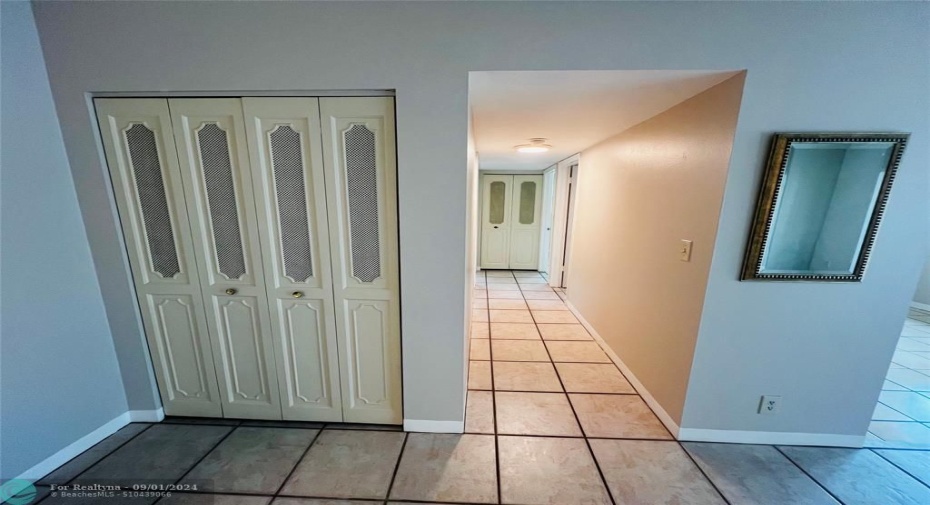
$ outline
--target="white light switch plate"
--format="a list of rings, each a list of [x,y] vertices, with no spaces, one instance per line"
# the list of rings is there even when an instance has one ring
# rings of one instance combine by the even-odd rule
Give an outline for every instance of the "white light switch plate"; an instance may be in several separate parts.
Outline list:
[[[679,251],[680,255],[680,260],[684,262],[690,262],[691,256],[692,246],[693,242],[690,240],[685,240],[681,240]]]

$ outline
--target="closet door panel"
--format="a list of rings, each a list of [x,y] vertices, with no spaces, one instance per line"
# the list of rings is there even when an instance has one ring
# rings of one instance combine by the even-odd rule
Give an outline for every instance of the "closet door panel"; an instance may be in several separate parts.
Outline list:
[[[247,132],[265,269],[266,291],[271,307],[273,332],[284,419],[312,421],[342,421],[341,394],[339,384],[339,367],[332,283],[318,99],[314,98],[243,98]]]
[[[343,305],[347,320],[346,335],[346,353],[349,358],[346,363],[350,367],[345,373],[347,384],[357,408],[374,409],[391,409],[392,395],[390,389],[390,381],[384,379],[390,376],[393,364],[390,359],[391,355],[389,350],[390,342],[387,337],[390,333],[391,316],[390,303],[383,301],[365,300],[367,301],[346,300]]]
[[[198,238],[194,245],[201,271],[201,279],[205,302],[212,310],[208,319],[225,416],[262,419],[281,419],[281,414],[269,312],[265,290],[258,230],[240,99],[170,99],[169,104],[185,188],[189,188],[187,199],[193,236]]]
[[[399,304],[399,284],[397,238],[396,173],[393,98],[320,98],[323,133],[324,161],[335,296],[344,417],[349,422],[398,424],[402,422]]]
[[[481,237],[481,267],[488,269],[505,269],[509,268],[511,244],[511,217],[513,176],[507,175],[482,175],[482,201],[481,214],[482,218]]]
[[[219,417],[223,416],[193,245],[167,103],[165,99],[96,99],[95,103],[102,138],[146,335],[165,412],[170,415]]]
[[[190,415],[221,416],[216,380],[212,367],[209,343],[202,329],[204,324],[202,315],[198,317],[198,303],[189,295],[150,295],[145,296],[145,304],[151,324],[151,340],[155,345],[154,355],[165,358],[154,360],[159,372],[167,378],[166,387],[161,390],[165,400],[166,415]],[[174,404],[197,403],[201,401],[213,403],[209,408],[175,408]]]
[[[542,198],[542,175],[514,175],[513,180],[513,195],[512,200],[510,246],[509,268],[516,269],[537,270],[539,262]]]
[[[335,344],[329,342],[325,323],[323,302],[316,300],[299,302],[278,301],[278,323],[280,327],[280,344],[283,362],[278,371],[280,379],[284,417],[288,420],[321,421],[341,422],[343,418],[339,402],[338,365],[330,366],[330,353],[335,353]]]

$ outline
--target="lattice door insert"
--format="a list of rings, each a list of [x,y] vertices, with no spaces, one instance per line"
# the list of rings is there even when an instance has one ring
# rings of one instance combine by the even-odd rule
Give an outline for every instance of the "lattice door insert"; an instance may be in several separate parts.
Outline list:
[[[353,276],[365,283],[369,283],[381,276],[379,217],[375,134],[364,125],[355,124],[344,133],[347,191]]]
[[[237,279],[246,273],[246,267],[239,223],[239,219],[227,132],[223,131],[216,122],[202,126],[197,134],[213,234],[216,256],[219,272],[230,279]]]
[[[277,127],[269,136],[272,167],[276,193],[280,232],[280,243],[286,276],[294,282],[304,282],[313,276],[311,250],[311,235],[309,221],[300,134],[289,126],[285,125]]]
[[[168,204],[166,190],[154,131],[138,123],[133,125],[124,132],[127,145],[144,225],[146,240],[148,244],[152,270],[164,278],[172,278],[180,272],[180,267]]]

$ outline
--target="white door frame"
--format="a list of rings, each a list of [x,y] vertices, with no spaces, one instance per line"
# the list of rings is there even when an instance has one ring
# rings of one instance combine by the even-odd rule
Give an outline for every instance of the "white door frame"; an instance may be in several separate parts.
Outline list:
[[[556,164],[543,171],[543,191],[540,240],[539,271],[548,274],[551,268],[551,259],[553,239],[554,209],[556,190]]]
[[[549,273],[549,286],[554,287],[560,287],[562,283],[563,271],[570,255],[564,254],[570,250],[570,244],[566,245],[569,233],[567,225],[569,212],[569,179],[571,166],[576,165],[580,167],[581,157],[580,152],[563,160],[556,164],[556,185],[551,249]]]

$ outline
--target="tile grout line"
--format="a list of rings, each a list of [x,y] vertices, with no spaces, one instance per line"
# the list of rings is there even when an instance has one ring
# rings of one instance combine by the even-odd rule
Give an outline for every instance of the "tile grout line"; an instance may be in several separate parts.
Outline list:
[[[310,450],[321,436],[325,428],[325,425],[318,430],[318,431],[301,455],[297,460],[294,465],[278,487],[273,496],[278,496],[296,471],[296,470],[303,461]]]
[[[528,390],[511,390],[501,389],[500,392],[515,393],[524,393],[528,394],[539,393],[558,393],[560,392],[568,394],[600,395],[607,396],[640,396],[636,393],[610,393],[575,391],[550,391]],[[554,364],[585,364],[589,365],[593,364],[600,365],[603,363],[570,363],[572,362],[564,363],[561,362],[557,363],[549,363]],[[538,361],[532,362],[517,362],[503,361],[507,363],[525,363],[529,364],[534,363],[547,363]],[[468,391],[492,391],[490,390],[472,389]]]
[[[617,501],[615,499],[601,467],[595,455],[592,447],[587,437],[587,434],[580,420],[562,379],[557,367],[552,359],[551,354],[544,339],[541,339],[548,355],[550,359],[550,364],[555,373],[565,399],[568,403],[581,434],[590,456],[596,468],[602,484],[612,504],[617,505]],[[537,332],[542,336],[535,318],[531,313]]]
[[[697,462],[688,450],[684,446],[681,441],[677,440],[673,440],[685,454],[692,463],[695,466],[705,479],[713,488],[727,505],[731,505],[730,501],[722,492],[717,485]]]
[[[527,360],[499,359],[494,361],[500,362],[517,363],[542,363],[565,364],[577,364],[600,365],[612,365],[612,362],[582,361],[559,361]],[[497,339],[498,341],[527,342],[537,342],[537,340],[523,339]],[[586,341],[548,340],[551,342],[590,342]],[[469,361],[492,361],[490,360],[484,360],[477,359]],[[600,393],[603,394],[617,394],[615,393]],[[637,393],[628,393],[632,395]]]
[[[239,425],[229,427],[232,428],[222,437],[192,465],[185,471],[183,475],[174,482],[174,484],[178,484],[195,468],[221,444],[239,428]]]
[[[823,484],[809,473],[808,471],[786,454],[776,445],[772,444],[771,446],[780,454],[797,468],[812,481],[815,483],[839,503],[845,505],[845,502],[837,496]]]
[[[568,392],[564,385],[557,367],[556,368],[555,363],[553,360],[553,367],[559,380],[571,408],[578,424],[581,430],[586,443],[600,475],[610,496],[612,501],[614,501],[612,494],[604,476],[603,472],[596,457],[594,456],[593,449],[590,444],[589,438],[585,432],[570,397]],[[725,502],[729,504],[729,502],[718,489],[716,485],[691,458],[692,462],[699,470],[705,478],[724,500]],[[629,379],[624,375],[622,369],[621,371],[611,358],[609,363],[616,369],[625,380],[629,383]],[[664,424],[660,423],[665,431],[669,436],[671,440],[679,444],[681,448],[680,442],[675,438]],[[545,348],[551,359],[551,354],[549,351],[546,339],[542,339]],[[535,319],[535,316],[531,310],[531,315],[536,325],[537,332],[539,332],[539,326]],[[638,391],[635,391],[634,395],[638,397],[642,400],[642,398]],[[653,416],[655,416],[655,412],[646,404]],[[564,304],[566,299],[560,296],[559,299]],[[591,338],[600,349],[600,345],[595,339]],[[606,353],[605,349],[601,349],[601,351]],[[687,454],[687,450],[681,449]],[[586,327],[584,332],[588,333]],[[580,325],[580,320],[576,322]],[[651,439],[643,439],[646,440],[653,440]],[[690,454],[688,456],[690,459]]]
[[[608,364],[613,366],[629,385],[631,384],[629,380],[617,364],[610,357],[608,353],[602,347],[598,341],[594,339],[583,325],[581,325],[582,327],[591,339],[604,354],[608,356],[609,362],[599,363],[589,363],[592,364]],[[634,393],[629,393],[640,398],[649,410],[652,415],[657,417],[654,410],[642,399],[642,395],[634,388]],[[660,424],[668,435],[670,440],[678,440],[665,425],[660,422]],[[610,393],[575,393],[578,394],[612,394]],[[565,303],[564,298],[561,302]],[[577,324],[581,324],[579,320]],[[537,325],[537,331],[538,329],[538,323]],[[548,353],[548,345],[547,348]]]
[[[409,439],[409,433],[404,431],[404,438],[399,452],[397,458],[390,482],[384,498],[385,503],[390,500],[391,494],[402,459],[404,455],[405,449]]]
[[[495,457],[495,474],[496,482],[497,504],[503,503],[500,464],[500,448],[498,436],[499,431],[497,419],[496,396],[497,391],[494,374],[493,347],[491,344],[492,341],[490,315],[489,311],[488,323],[488,347],[490,362],[489,367],[491,374],[491,391],[493,430]],[[487,281],[487,275],[485,271],[485,278]],[[490,298],[487,303],[490,305]]]
[[[130,442],[140,435],[148,430],[157,423],[152,423],[113,449],[102,456],[93,463],[63,484],[68,485],[74,483],[79,477]],[[69,459],[66,463],[60,465],[46,475],[36,481],[38,483],[49,475],[60,469],[69,463],[92,449],[104,441],[117,432],[115,432],[73,458]],[[39,485],[47,485],[58,484],[56,483],[48,483],[44,484],[36,484]]]
[[[912,478],[919,483],[928,488],[930,488],[930,484],[924,482],[924,481],[917,477],[907,470],[886,457],[880,453],[879,453],[873,448],[863,448],[863,450],[867,450],[872,452],[877,456],[901,471]],[[895,450],[893,449],[887,449],[890,450]]]

